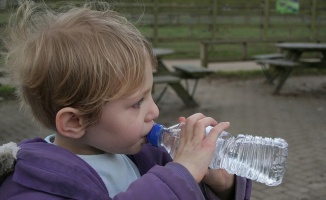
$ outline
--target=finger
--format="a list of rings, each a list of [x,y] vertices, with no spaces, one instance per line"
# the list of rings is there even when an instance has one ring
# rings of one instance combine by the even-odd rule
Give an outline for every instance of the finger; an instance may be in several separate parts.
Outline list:
[[[216,143],[217,140],[221,133],[230,126],[230,122],[220,122],[222,123],[218,123],[215,127],[212,128],[206,137],[206,139],[207,141]]]
[[[179,117],[178,121],[180,122],[178,123],[185,123],[186,122],[186,118],[184,117]]]
[[[179,117],[179,118],[178,122],[179,120],[181,130],[180,133],[179,146],[183,146],[184,145],[186,140],[184,138],[185,132],[185,128],[186,118],[184,117]]]
[[[184,131],[185,136],[186,137],[184,137],[186,141],[191,141],[193,139],[194,131],[194,127],[197,121],[201,119],[206,118],[204,117],[206,116],[201,113],[198,113],[194,114],[187,118],[185,126],[185,133]]]
[[[210,117],[205,117],[205,118],[198,120],[195,124],[194,129],[193,140],[200,142],[201,141],[206,137],[206,127],[210,126],[211,125],[215,126],[217,123],[217,121]]]

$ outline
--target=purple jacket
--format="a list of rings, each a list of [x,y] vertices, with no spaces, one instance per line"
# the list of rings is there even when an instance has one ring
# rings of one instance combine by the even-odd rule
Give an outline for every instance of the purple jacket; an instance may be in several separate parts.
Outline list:
[[[94,200],[107,200],[111,199],[103,182],[97,173],[87,163],[77,156],[69,151],[54,145],[46,143],[43,139],[25,140],[19,145],[20,149],[17,154],[17,160],[13,172],[1,183],[0,190],[0,199],[5,199],[18,200],[22,199],[27,200],[44,199],[48,200],[63,199]],[[142,176],[131,184],[126,192],[122,192],[116,195],[113,199],[139,199],[143,200],[162,199],[183,199],[187,200],[194,199],[218,199],[211,191],[208,187],[203,184],[197,184],[191,175],[182,165],[171,162],[171,158],[165,150],[160,148],[144,145],[142,151],[136,155],[128,156],[137,166]],[[250,199],[251,187],[251,181],[237,176],[236,183],[236,199]]]

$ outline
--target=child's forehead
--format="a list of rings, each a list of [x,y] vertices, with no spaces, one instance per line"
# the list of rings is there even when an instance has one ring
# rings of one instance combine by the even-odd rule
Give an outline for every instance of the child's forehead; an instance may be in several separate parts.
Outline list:
[[[143,81],[139,86],[134,89],[134,91],[130,91],[127,95],[126,93],[125,99],[133,99],[138,98],[151,91],[153,83],[153,68],[150,62],[147,62],[146,65],[147,65],[144,71],[145,75],[144,83]]]
[[[140,86],[139,88],[134,91],[130,93],[126,94],[126,96],[120,99],[130,102],[137,101],[141,98],[149,91],[147,87],[147,90],[144,86]]]

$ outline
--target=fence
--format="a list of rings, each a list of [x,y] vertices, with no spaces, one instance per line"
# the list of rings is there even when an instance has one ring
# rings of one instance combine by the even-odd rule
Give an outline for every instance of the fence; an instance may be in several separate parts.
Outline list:
[[[113,8],[126,16],[129,20],[133,21],[136,25],[152,42],[153,46],[173,48],[177,53],[171,56],[179,58],[198,58],[200,54],[200,45],[208,41],[212,41],[212,45],[207,46],[207,58],[211,57],[223,60],[235,60],[240,59],[247,58],[256,53],[268,53],[274,50],[269,43],[263,41],[269,41],[295,39],[302,41],[309,41],[322,40],[326,38],[326,0],[300,0],[300,6],[297,14],[282,14],[277,12],[276,6],[277,0],[252,0],[248,1],[244,0],[142,0],[138,1],[130,0],[109,0]],[[66,3],[62,1],[52,0],[46,3],[54,7]],[[232,41],[240,41],[236,44],[245,44],[246,50],[242,47],[233,43]],[[1,11],[0,23],[4,23],[3,11]],[[72,3],[82,3],[82,0],[73,0]],[[0,26],[1,31],[4,26]],[[253,43],[250,41],[257,41]]]
[[[154,46],[160,46],[174,48],[177,53],[176,57],[198,57],[200,48],[200,44],[204,41],[212,41],[217,46],[211,45],[208,49],[210,56],[216,56],[216,51],[220,51],[218,57],[222,60],[230,60],[235,55],[236,59],[243,59],[243,50],[229,51],[228,48],[218,49],[218,45],[228,43],[228,41],[243,41],[247,44],[254,40],[253,45],[259,47],[247,52],[246,58],[256,52],[268,52],[272,50],[271,46],[263,41],[275,41],[291,39],[301,41],[311,41],[320,40],[326,38],[326,1],[322,0],[300,0],[300,6],[297,14],[282,14],[277,12],[276,6],[277,0],[252,0],[248,1],[240,0],[204,0],[200,1],[180,0],[175,0],[171,3],[161,0],[147,0],[140,4],[129,2],[114,4],[115,9],[125,14],[131,20],[151,39]]]
[[[222,61],[247,60],[251,60],[253,54],[249,54],[250,50],[255,49],[255,48],[251,46],[256,46],[260,44],[260,45],[269,46],[271,51],[270,52],[276,53],[276,51],[278,51],[275,46],[276,43],[285,42],[289,42],[306,41],[319,43],[323,41],[317,39],[313,40],[305,38],[295,38],[297,39],[289,38],[282,38],[284,39],[280,39],[258,40],[248,40],[238,41],[234,40],[230,41],[213,41],[215,40],[202,41],[200,44],[200,56],[201,66],[204,67],[208,67],[208,64],[214,62]],[[225,45],[232,46],[232,47],[236,46],[242,50],[241,53],[234,57],[228,59],[222,58],[215,52],[215,56],[209,56],[210,52],[210,47],[215,46],[215,45],[222,46],[220,45]],[[262,52],[258,52],[260,53],[254,53],[257,54],[262,54]]]

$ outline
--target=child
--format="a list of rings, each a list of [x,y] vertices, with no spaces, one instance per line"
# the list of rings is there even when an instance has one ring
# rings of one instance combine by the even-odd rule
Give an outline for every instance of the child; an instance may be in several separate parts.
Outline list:
[[[223,170],[210,170],[208,166],[215,149],[215,143],[220,133],[229,126],[229,123],[218,123],[213,119],[198,113],[186,118],[180,117],[179,121],[186,123],[182,128],[180,146],[173,162],[164,149],[153,147],[147,144],[146,136],[154,124],[153,120],[158,117],[159,111],[151,96],[153,76],[152,71],[156,66],[156,61],[149,44],[139,31],[124,18],[109,9],[105,3],[89,4],[79,8],[74,8],[56,13],[46,8],[34,7],[27,0],[19,7],[15,22],[10,24],[10,38],[7,42],[7,65],[10,69],[17,86],[18,94],[22,101],[31,111],[36,119],[43,126],[57,133],[44,139],[38,138],[21,142],[18,147],[12,144],[2,146],[2,157],[15,164],[0,172],[3,179],[0,189],[0,199],[97,199],[215,199],[249,199],[252,181],[229,174]],[[206,138],[205,127],[209,125],[215,126]],[[103,8],[98,12],[92,7]]]

